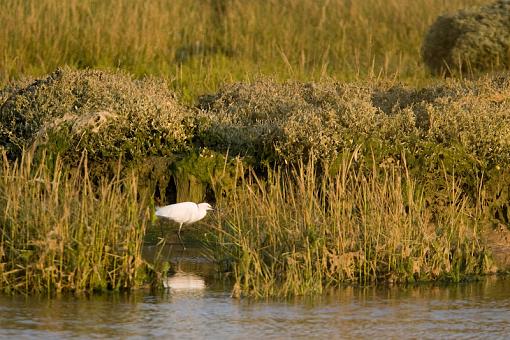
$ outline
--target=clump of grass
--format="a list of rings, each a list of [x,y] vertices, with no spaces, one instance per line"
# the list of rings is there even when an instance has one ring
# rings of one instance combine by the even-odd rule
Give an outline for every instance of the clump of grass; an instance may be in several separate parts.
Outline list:
[[[461,10],[454,14],[442,15],[435,21],[426,34],[422,47],[422,57],[427,67],[435,74],[447,74],[478,73],[502,69],[508,69],[510,65],[510,57],[508,51],[510,47],[510,3],[505,0],[500,0],[484,6]]]
[[[150,212],[147,208],[146,195],[139,191],[136,176],[117,177],[92,183],[88,175],[88,168],[86,159],[76,168],[71,170],[64,166],[60,158],[53,160],[43,157],[34,162],[32,153],[26,151],[16,162],[9,162],[4,151],[0,178],[0,291],[10,293],[32,293],[87,292],[107,290],[128,290],[142,286],[148,278],[149,268],[141,256],[141,250]]]
[[[285,170],[280,168],[270,171],[266,181],[253,173],[241,183],[232,197],[218,202],[218,210],[222,212],[216,223],[218,246],[213,246],[217,259],[230,269],[235,280],[234,295],[262,297],[321,293],[325,287],[337,286],[343,283],[411,282],[443,279],[457,281],[471,275],[483,274],[493,270],[489,254],[480,235],[486,218],[482,202],[470,200],[458,185],[455,177],[445,174],[443,179],[448,201],[438,210],[429,207],[419,186],[408,172],[405,163],[373,165],[359,162],[355,153],[342,157],[342,161],[335,172],[319,174],[313,161]]]

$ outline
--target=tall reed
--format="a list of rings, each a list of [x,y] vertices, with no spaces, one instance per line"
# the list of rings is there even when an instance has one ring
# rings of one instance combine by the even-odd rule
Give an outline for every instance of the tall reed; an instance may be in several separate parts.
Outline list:
[[[112,289],[119,290],[139,287],[146,278],[146,264],[140,255],[149,212],[143,194],[139,192],[136,176],[118,177],[93,183],[88,174],[87,162],[83,161],[77,169],[67,169],[58,158],[44,157],[35,161],[32,152],[24,152],[19,161],[9,161],[4,154],[0,172],[0,291],[11,293],[50,293],[67,291],[78,292]]]
[[[419,185],[408,173],[405,164],[365,166],[357,163],[354,155],[343,158],[337,172],[320,174],[314,162],[302,163],[291,169],[274,169],[269,171],[268,179],[264,180],[252,173],[238,187],[231,198],[218,202],[218,210],[222,212],[216,223],[216,240],[219,245],[214,248],[216,258],[230,269],[235,279],[234,296],[246,295],[258,297],[299,295],[322,292],[324,288],[347,282],[365,284],[380,282],[408,282],[443,279],[457,281],[467,276],[485,273],[490,269],[491,261],[480,234],[484,218],[481,202],[472,202],[464,196],[454,177],[445,175],[444,183],[449,199],[447,205],[440,207],[428,206]]]

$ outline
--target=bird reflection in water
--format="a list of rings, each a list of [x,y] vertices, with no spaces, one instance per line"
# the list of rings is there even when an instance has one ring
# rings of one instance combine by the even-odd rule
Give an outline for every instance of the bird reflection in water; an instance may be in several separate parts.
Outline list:
[[[205,290],[206,286],[204,278],[196,274],[179,271],[173,275],[166,278],[163,282],[164,287],[173,291],[190,291]]]

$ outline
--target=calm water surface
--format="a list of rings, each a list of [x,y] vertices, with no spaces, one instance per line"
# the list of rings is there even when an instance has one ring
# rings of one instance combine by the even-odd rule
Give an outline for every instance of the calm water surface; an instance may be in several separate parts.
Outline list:
[[[211,282],[198,257],[181,257],[180,270],[187,269],[179,274],[189,280],[190,289],[169,289],[156,295],[148,291],[129,294],[108,294],[86,298],[64,297],[49,299],[37,297],[12,297],[0,296],[0,338],[176,338],[249,339],[272,338],[430,338],[510,338],[510,279],[489,278],[480,282],[441,286],[424,285],[411,287],[378,287],[360,288],[348,287],[329,292],[320,297],[287,301],[267,301],[259,302],[231,299],[227,289]]]

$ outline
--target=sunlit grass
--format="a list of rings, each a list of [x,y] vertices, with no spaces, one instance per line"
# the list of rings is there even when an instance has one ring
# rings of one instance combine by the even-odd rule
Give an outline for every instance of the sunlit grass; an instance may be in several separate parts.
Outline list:
[[[29,1],[7,0],[2,2],[0,45],[0,84],[20,75],[43,75],[65,64],[78,67],[121,68],[137,75],[151,74],[166,77],[175,89],[183,93],[186,99],[191,100],[198,94],[214,90],[226,81],[251,79],[260,75],[270,75],[278,79],[315,80],[330,77],[346,81],[362,78],[394,78],[412,83],[422,83],[431,80],[421,62],[420,49],[425,31],[437,16],[445,12],[490,2],[486,0],[417,0],[393,1],[370,0],[363,1],[323,0],[280,1],[200,0],[159,0],[148,2],[135,0],[100,2],[92,0],[62,2],[55,0]]]
[[[481,194],[474,200],[463,192],[454,175],[444,173],[443,181],[445,198],[437,205],[429,205],[426,190],[409,174],[405,163],[392,164],[360,161],[354,153],[342,157],[335,167],[313,162],[298,162],[296,166],[272,168],[263,176],[245,168],[239,163],[233,186],[223,195],[216,195],[216,218],[208,221],[207,246],[221,267],[234,277],[234,296],[289,296],[321,293],[325,288],[343,284],[404,283],[435,280],[459,281],[467,277],[493,272],[491,257],[483,237],[489,216]],[[91,182],[85,160],[77,169],[67,169],[58,159],[44,158],[34,162],[30,153],[24,153],[20,161],[12,162],[4,157],[0,177],[0,290],[11,293],[38,293],[73,292],[133,289],[162,276],[158,273],[151,278],[141,252],[151,211],[145,193],[139,192],[136,175]]]
[[[59,159],[42,158],[35,162],[30,152],[25,152],[20,160],[11,162],[4,156],[0,172],[0,291],[12,293],[41,293],[99,291],[108,289],[119,290],[141,287],[147,278],[146,265],[141,256],[142,245],[149,214],[146,203],[142,198],[146,196],[139,192],[136,177],[130,176],[122,179],[117,176],[111,179],[92,183],[89,177],[86,160],[77,168],[68,170]]]
[[[400,81],[412,84],[414,89],[437,80],[430,76],[421,62],[420,49],[426,28],[443,12],[490,2],[483,0],[374,0],[358,1],[336,0],[267,1],[213,0],[97,1],[5,0],[0,13],[0,85],[20,76],[42,76],[66,64],[79,68],[121,68],[136,76],[153,75],[164,77],[171,88],[181,95],[178,107],[198,100],[200,94],[217,91],[222,84],[270,76],[272,80],[249,86],[233,85],[231,103],[218,95],[218,111],[190,123],[182,140],[166,140],[160,144],[174,151],[201,145],[245,156],[245,150],[234,150],[233,145],[248,145],[267,157],[252,141],[267,146],[272,160],[293,161],[294,167],[276,167],[264,174],[241,170],[232,182],[241,181],[216,197],[218,212],[211,250],[236,280],[234,295],[277,296],[317,293],[345,282],[361,284],[447,279],[452,281],[491,271],[491,261],[480,231],[489,225],[482,178],[479,185],[463,186],[452,170],[459,161],[471,166],[454,145],[479,158],[478,164],[498,165],[489,175],[493,184],[499,184],[499,164],[507,158],[504,89],[496,90],[498,99],[479,97],[480,83],[472,94],[461,87],[458,95],[429,98],[427,93],[399,89],[379,91],[347,86],[344,99],[342,86],[323,85],[312,103],[303,85],[278,85],[278,81],[367,80],[366,84]],[[142,285],[147,277],[141,249],[149,215],[147,195],[139,191],[137,175],[91,181],[85,157],[77,168],[70,169],[55,155],[34,162],[29,152],[16,160],[2,159],[0,180],[0,291],[24,293],[129,289]],[[343,158],[335,172],[301,161],[310,147],[318,157],[340,153],[355,140],[347,136],[365,130],[392,145],[399,141],[412,151],[418,138],[429,138],[423,159],[436,167],[435,156],[451,163],[447,171],[431,171],[433,190],[408,173],[428,170],[426,166],[358,161],[353,153]],[[77,96],[85,86],[72,79],[61,95],[51,87],[52,101],[43,96],[41,110],[33,100],[31,87],[26,98],[11,105],[21,111],[1,109],[14,131],[25,113],[47,114],[52,125],[59,109],[83,119],[83,103],[92,105],[89,114],[104,103]],[[98,94],[113,92],[112,103],[125,105],[124,95],[133,100],[136,113],[148,117],[139,107],[157,91],[153,88],[137,97],[123,88],[117,91],[98,72]],[[119,131],[120,142],[99,144],[123,149],[116,157],[137,150],[123,138],[140,127],[140,119],[125,115],[136,128]],[[159,157],[159,151],[144,134],[136,137],[143,157],[150,149]],[[505,192],[489,191],[487,199],[506,210]],[[339,119],[326,126],[322,117],[334,112]],[[209,170],[200,169],[203,188],[209,183]],[[191,193],[179,188],[175,196],[184,201]],[[262,106],[266,119],[249,119]],[[377,107],[374,97],[384,94],[388,100]],[[266,138],[259,126],[280,133]],[[177,125],[178,119],[159,114],[155,115]],[[83,134],[79,131],[76,149],[84,146]],[[91,147],[101,158],[105,155],[100,147]],[[236,87],[246,92],[247,96],[237,96]],[[190,161],[187,171],[201,162]],[[40,121],[28,118],[26,126]],[[70,98],[66,108],[61,104],[65,98]],[[105,130],[106,141],[113,131]],[[442,206],[435,204],[440,193]],[[484,91],[493,92],[489,82]],[[427,123],[415,129],[421,119]],[[329,104],[338,103],[334,111]]]
[[[319,293],[327,287],[334,287],[344,283],[365,284],[441,280],[458,281],[470,276],[488,273],[491,269],[491,259],[481,236],[486,217],[481,202],[472,202],[464,195],[455,178],[445,174],[444,182],[448,196],[448,203],[440,208],[428,206],[423,193],[416,181],[409,175],[405,164],[367,167],[356,163],[354,157],[345,157],[337,172],[321,175],[313,162],[302,163],[290,170],[278,169],[269,171],[268,179],[264,180],[253,173],[240,184],[232,197],[218,202],[218,216],[214,241],[211,245],[217,259],[230,270],[235,281],[234,296],[284,296]]]

